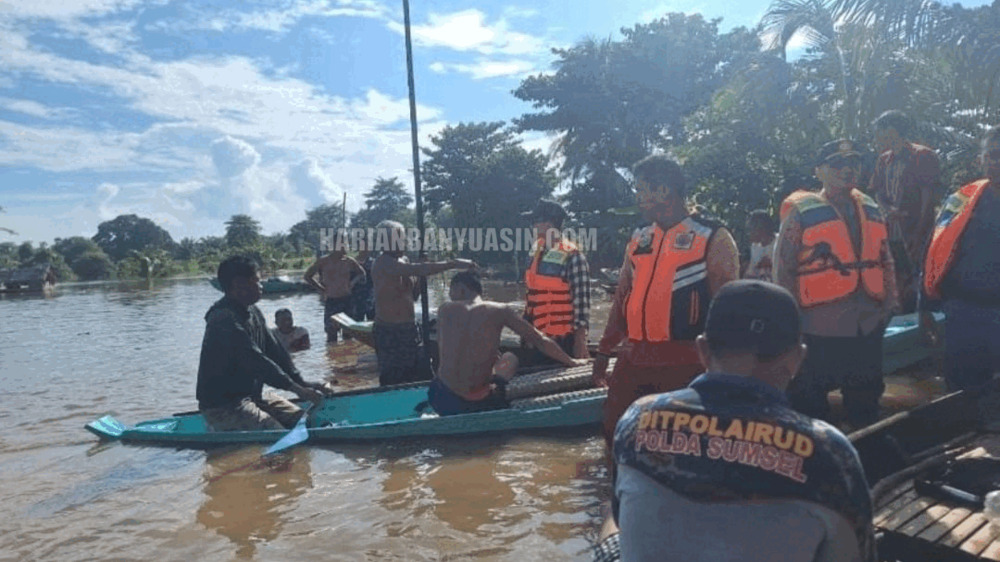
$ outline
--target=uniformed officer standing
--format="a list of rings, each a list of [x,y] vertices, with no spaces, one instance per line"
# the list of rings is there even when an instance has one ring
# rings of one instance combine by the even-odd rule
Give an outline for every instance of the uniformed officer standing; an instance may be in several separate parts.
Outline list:
[[[858,190],[861,162],[855,143],[849,140],[839,140],[824,145],[819,152],[814,173],[823,185],[821,192],[801,194],[782,222],[775,251],[775,281],[793,294],[802,310],[805,340],[810,349],[801,374],[788,388],[792,407],[809,416],[825,419],[829,417],[828,391],[840,388],[843,392],[847,421],[855,428],[874,423],[879,417],[879,400],[885,388],[882,378],[882,340],[885,327],[898,306],[893,264],[884,217],[875,201]]]

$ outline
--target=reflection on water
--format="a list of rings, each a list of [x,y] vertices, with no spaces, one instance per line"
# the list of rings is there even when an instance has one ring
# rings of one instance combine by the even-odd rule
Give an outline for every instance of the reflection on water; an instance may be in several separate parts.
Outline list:
[[[209,451],[206,455],[203,490],[206,498],[196,514],[196,520],[207,528],[229,539],[234,544],[236,557],[247,559],[253,559],[257,544],[273,540],[280,534],[284,515],[294,510],[297,498],[312,487],[308,450],[304,449],[277,457],[250,467],[245,466],[260,460],[260,453],[253,449]]]
[[[603,475],[579,469],[580,463],[600,465],[602,441],[591,430],[514,436],[420,439],[398,442],[297,447],[286,466],[248,469],[212,479],[261,455],[262,446],[210,451],[102,444],[82,429],[84,423],[110,413],[128,424],[195,409],[195,381],[206,310],[222,295],[203,280],[60,285],[51,296],[0,297],[0,378],[5,384],[0,406],[0,481],[6,511],[16,516],[0,519],[0,559],[33,560],[225,560],[234,558],[264,560],[585,560],[600,501],[608,495]],[[293,357],[306,379],[337,378],[342,389],[372,385],[378,380],[372,351],[356,341],[329,347],[319,344]],[[268,296],[258,305],[270,323],[276,310],[288,307],[316,341],[322,341],[322,303],[315,293]],[[488,298],[523,301],[521,287],[486,284]],[[443,283],[431,283],[432,304],[439,304]],[[596,297],[595,326],[607,301]]]

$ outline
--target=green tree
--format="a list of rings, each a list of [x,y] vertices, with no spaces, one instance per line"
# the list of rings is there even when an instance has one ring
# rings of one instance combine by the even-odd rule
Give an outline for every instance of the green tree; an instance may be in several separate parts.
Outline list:
[[[259,244],[261,239],[261,228],[260,223],[248,215],[242,214],[233,215],[225,224],[226,228],[225,241],[230,248],[246,248],[253,247]]]
[[[310,251],[318,254],[320,248],[321,234],[328,229],[334,229],[342,228],[350,217],[345,217],[342,206],[326,204],[314,208],[306,212],[306,219],[292,226],[289,231],[289,242],[294,245],[297,251]]]
[[[173,240],[168,232],[149,219],[140,217],[133,214],[119,216],[109,221],[102,222],[98,226],[98,233],[91,239],[111,258],[116,261],[125,258],[130,251],[141,251],[153,248],[172,249],[174,245]]]
[[[62,255],[65,261],[72,267],[76,260],[85,254],[94,253],[105,253],[92,239],[80,236],[74,236],[67,238],[56,238],[52,247],[57,252]]]
[[[504,128],[503,122],[487,123],[463,123],[447,127],[431,139],[433,147],[423,149],[426,157],[423,167],[428,208],[441,218],[448,217],[448,221],[438,220],[442,226],[465,227],[522,228],[529,227],[518,214],[532,208],[540,198],[550,196],[556,184],[556,174],[548,168],[548,160],[540,150],[527,151],[516,140],[513,131]],[[493,263],[510,258],[497,253],[476,255],[482,261]]]
[[[115,266],[104,252],[99,251],[88,252],[81,255],[73,262],[72,269],[78,279],[85,281],[101,280],[110,279],[114,274],[115,270]]]
[[[402,222],[407,218],[406,214],[414,200],[412,195],[408,192],[404,184],[396,177],[387,179],[378,176],[373,186],[365,195],[365,206],[352,219],[350,226],[364,228],[373,227],[383,220],[394,220]]]

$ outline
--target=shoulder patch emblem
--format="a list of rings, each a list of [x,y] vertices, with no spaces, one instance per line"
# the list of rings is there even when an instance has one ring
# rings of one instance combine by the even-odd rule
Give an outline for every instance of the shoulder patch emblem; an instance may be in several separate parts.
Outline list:
[[[693,231],[678,233],[675,238],[673,244],[673,249],[684,250],[692,249],[695,236]]]

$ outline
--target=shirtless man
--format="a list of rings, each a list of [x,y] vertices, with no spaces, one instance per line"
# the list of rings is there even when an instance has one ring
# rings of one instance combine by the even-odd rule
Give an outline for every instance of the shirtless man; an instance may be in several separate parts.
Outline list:
[[[403,225],[394,221],[382,221],[377,227],[378,236],[377,242],[382,252],[372,266],[372,276],[375,299],[375,316],[373,329],[379,368],[380,386],[393,385],[416,381],[420,375],[417,364],[420,342],[416,328],[413,301],[418,296],[415,276],[425,276],[453,269],[473,269],[477,265],[470,260],[459,259],[443,262],[409,263],[404,253],[406,239]]]
[[[573,359],[553,340],[545,336],[520,316],[518,312],[500,303],[485,301],[481,298],[482,288],[478,275],[473,272],[460,272],[451,279],[449,301],[438,308],[438,336],[440,364],[437,376],[431,383],[428,392],[430,405],[441,415],[447,415],[504,408],[508,406],[505,394],[506,383],[515,374],[518,364],[516,356],[509,352],[499,355],[500,336],[504,327],[510,328],[527,342],[553,359],[569,367],[584,365],[588,361]]]
[[[338,233],[333,250],[328,254],[320,258],[307,269],[303,276],[305,282],[322,293],[324,297],[324,324],[328,343],[334,343],[338,341],[339,324],[331,320],[332,315],[342,312],[349,312],[351,305],[351,279],[353,275],[356,282],[364,282],[365,276],[364,269],[352,258],[346,255],[342,234]],[[318,272],[319,280],[315,279]]]

